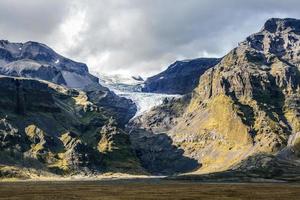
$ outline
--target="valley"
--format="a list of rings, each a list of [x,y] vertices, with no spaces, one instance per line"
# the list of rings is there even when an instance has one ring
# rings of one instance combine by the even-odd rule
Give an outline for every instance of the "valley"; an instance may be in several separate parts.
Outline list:
[[[64,57],[46,45],[36,42],[14,43],[4,40],[0,40],[0,177],[4,180],[36,180],[40,177],[61,178],[81,177],[98,178],[103,174],[125,174],[129,176],[168,176],[175,181],[227,182],[234,181],[298,182],[300,178],[300,134],[300,58],[299,54],[300,42],[300,20],[287,18],[272,18],[267,20],[260,31],[249,36],[221,58],[201,58],[177,61],[168,66],[166,70],[145,80],[141,76],[127,77],[89,71],[87,65]]]

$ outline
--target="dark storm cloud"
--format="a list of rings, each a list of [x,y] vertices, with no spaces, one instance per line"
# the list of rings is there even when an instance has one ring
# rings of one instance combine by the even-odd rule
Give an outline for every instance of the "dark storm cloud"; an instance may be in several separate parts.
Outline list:
[[[0,2],[0,19],[1,37],[5,38],[5,33],[15,40],[39,40],[48,44],[67,56],[88,63],[92,70],[109,73],[151,74],[159,71],[168,64],[176,59],[194,58],[204,56],[222,56],[235,46],[247,36],[259,30],[263,25],[264,21],[271,17],[289,17],[300,18],[299,10],[300,2],[296,0],[287,0],[283,1],[273,0],[189,0],[100,0],[44,1],[7,1]]]

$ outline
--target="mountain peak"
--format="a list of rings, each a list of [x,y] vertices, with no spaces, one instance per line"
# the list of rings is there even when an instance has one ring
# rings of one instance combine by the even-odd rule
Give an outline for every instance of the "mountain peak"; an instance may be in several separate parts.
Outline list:
[[[263,30],[273,33],[277,32],[278,31],[283,31],[289,29],[289,30],[293,30],[297,32],[300,32],[300,20],[292,18],[271,18],[267,20],[264,25]]]
[[[38,78],[59,84],[65,85],[69,87],[79,88],[83,88],[88,85],[94,83],[98,83],[98,79],[90,74],[89,73],[86,64],[74,61],[63,56],[57,53],[47,45],[42,43],[32,41],[28,41],[24,43],[11,42],[7,40],[0,40],[0,75],[12,76]]]

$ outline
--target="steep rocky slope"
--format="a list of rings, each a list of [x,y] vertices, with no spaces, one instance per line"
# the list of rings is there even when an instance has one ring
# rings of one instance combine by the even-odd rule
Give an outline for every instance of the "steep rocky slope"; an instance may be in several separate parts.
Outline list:
[[[79,90],[66,88],[49,82],[20,78],[0,77],[0,177],[14,177],[29,178],[35,175],[53,176],[55,174],[65,175],[78,174],[90,175],[108,171],[135,173],[140,173],[142,170],[137,159],[132,151],[128,135],[118,127],[109,110],[94,103],[85,92]]]
[[[127,130],[130,136],[132,146],[136,153],[143,167],[153,174],[168,174],[168,175],[186,172],[190,172],[197,169],[201,166],[196,159],[184,155],[184,151],[174,144],[173,138],[168,135],[168,131],[177,124],[177,118],[182,115],[190,99],[191,98],[187,96],[182,98],[165,99],[162,105],[153,108],[153,109],[146,113],[133,119],[127,126]]]
[[[142,89],[143,92],[166,93],[167,94],[183,94],[190,93],[197,85],[199,81],[199,77],[208,69],[212,67],[218,63],[221,59],[213,58],[199,58],[197,59],[187,60],[181,61],[177,61],[171,65],[164,71],[156,75],[151,77],[146,80]]]
[[[94,84],[86,87],[85,87],[83,91],[85,91],[87,95],[93,103],[95,103],[97,106],[105,108],[118,123],[119,127],[124,127],[132,117],[136,114],[137,110],[137,107],[133,101],[127,98],[120,96],[116,94],[112,91],[105,87],[99,84]]]
[[[257,169],[264,166],[264,162],[260,162],[262,157],[274,157],[277,159],[268,159],[272,165],[277,162],[277,168],[284,168],[287,164],[282,164],[282,160],[287,163],[295,168],[299,167],[299,154],[292,156],[292,152],[284,154],[278,153],[287,148],[288,140],[294,138],[295,142],[299,140],[300,124],[300,56],[299,52],[300,46],[300,20],[292,19],[269,19],[261,31],[250,36],[236,48],[230,52],[214,67],[208,70],[201,76],[199,84],[193,92],[190,101],[183,103],[178,102],[177,106],[167,104],[157,108],[148,114],[135,121],[132,126],[136,127],[133,141],[143,134],[140,130],[148,130],[150,135],[165,133],[172,141],[172,145],[183,150],[185,156],[198,161],[200,168],[198,172],[203,173],[221,171],[242,165],[241,169],[246,170],[253,165]],[[165,117],[166,113],[171,113],[179,107],[183,108],[182,114],[171,116],[172,121],[167,122],[168,126],[161,122],[166,122]],[[292,149],[298,147],[298,141],[292,145]],[[167,106],[167,111],[163,106]],[[159,144],[155,142],[151,145]],[[294,158],[289,160],[289,156]]]

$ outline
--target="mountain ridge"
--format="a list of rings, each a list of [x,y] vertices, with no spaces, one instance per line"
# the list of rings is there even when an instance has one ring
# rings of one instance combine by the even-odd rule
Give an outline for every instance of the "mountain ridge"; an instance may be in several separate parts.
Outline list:
[[[29,77],[42,79],[75,88],[84,88],[86,85],[99,82],[97,78],[89,74],[88,67],[83,63],[76,62],[60,55],[46,45],[41,43],[30,41],[23,43],[12,43],[6,40],[0,40],[0,73],[4,75],[13,76]]]

